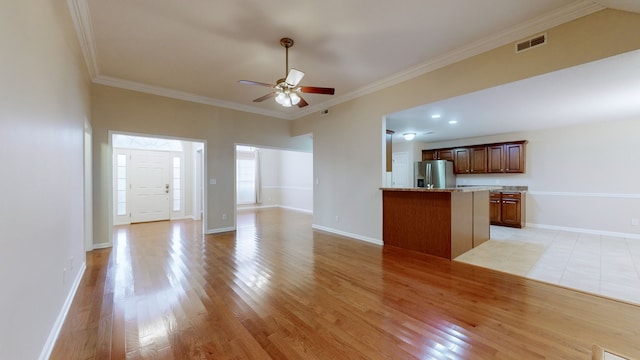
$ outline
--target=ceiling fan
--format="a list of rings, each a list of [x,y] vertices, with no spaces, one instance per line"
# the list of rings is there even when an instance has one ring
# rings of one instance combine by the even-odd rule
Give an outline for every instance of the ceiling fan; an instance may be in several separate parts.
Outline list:
[[[294,42],[291,38],[282,38],[280,41],[281,46],[285,47],[286,51],[286,78],[282,78],[276,81],[275,85],[271,84],[246,80],[240,80],[239,83],[251,85],[257,85],[269,87],[275,90],[268,94],[253,100],[253,102],[261,102],[267,99],[274,98],[281,105],[285,107],[290,107],[296,105],[301,108],[309,105],[301,95],[300,93],[311,93],[328,95],[332,95],[336,92],[334,88],[330,88],[307,86],[298,86],[304,76],[304,72],[294,69],[289,70],[288,61],[288,49],[293,46]]]

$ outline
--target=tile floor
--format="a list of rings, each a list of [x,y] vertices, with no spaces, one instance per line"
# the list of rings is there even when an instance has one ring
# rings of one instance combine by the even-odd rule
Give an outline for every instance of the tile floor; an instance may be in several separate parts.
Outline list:
[[[456,258],[455,260],[519,275],[538,280],[605,296],[640,305],[640,239],[630,239],[534,228],[515,229],[504,227],[491,226],[491,239],[478,247]]]

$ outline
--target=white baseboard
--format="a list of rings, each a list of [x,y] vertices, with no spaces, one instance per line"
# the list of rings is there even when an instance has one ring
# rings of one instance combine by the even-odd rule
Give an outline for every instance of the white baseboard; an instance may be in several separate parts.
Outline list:
[[[377,239],[363,236],[356,234],[350,233],[335,229],[314,224],[313,223],[312,228],[328,232],[347,237],[366,242],[372,243],[378,245],[383,245],[383,241],[381,239]]]
[[[273,204],[271,205],[264,205],[259,204],[255,205],[239,205],[237,206],[237,210],[250,210],[257,209],[274,208],[281,207],[278,205]]]
[[[193,216],[181,216],[179,217],[173,217],[169,220],[171,221],[188,220],[193,220]]]
[[[283,209],[299,212],[310,214],[313,214],[313,211],[311,210],[299,208],[292,207],[279,205],[278,207],[282,208]]]
[[[74,281],[61,310],[53,326],[39,357],[40,360],[47,360],[50,356],[61,330],[78,288],[86,269],[86,260],[82,265]]]
[[[570,227],[551,225],[531,223],[526,223],[526,226],[538,228],[563,231],[581,233],[604,236],[618,237],[634,239],[640,239],[640,234],[627,233],[619,232],[606,231],[590,229]]]
[[[238,206],[237,210],[243,210],[248,209],[246,210],[255,209],[277,208],[280,208],[294,211],[301,212],[309,214],[313,214],[313,210],[304,209],[276,204],[271,204],[269,205],[242,205]]]
[[[97,244],[93,244],[92,249],[93,250],[101,249],[106,248],[112,247],[112,243],[101,243]]]
[[[209,229],[205,231],[205,234],[215,234],[234,231],[237,229],[234,227],[227,227],[227,228]]]

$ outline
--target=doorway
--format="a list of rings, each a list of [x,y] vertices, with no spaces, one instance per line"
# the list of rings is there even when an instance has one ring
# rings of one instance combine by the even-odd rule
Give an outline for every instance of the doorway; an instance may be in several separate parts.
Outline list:
[[[313,153],[307,152],[269,148],[256,147],[244,145],[236,145],[236,201],[238,208],[277,207],[308,213],[313,213]]]
[[[409,187],[413,187],[412,180],[409,176],[409,156],[408,152],[394,152],[392,155],[392,187],[402,188]]]
[[[119,225],[142,222],[185,219],[202,220],[205,189],[201,178],[204,173],[204,142],[129,134],[113,133],[112,138],[113,182],[112,190],[113,208],[113,225]]]

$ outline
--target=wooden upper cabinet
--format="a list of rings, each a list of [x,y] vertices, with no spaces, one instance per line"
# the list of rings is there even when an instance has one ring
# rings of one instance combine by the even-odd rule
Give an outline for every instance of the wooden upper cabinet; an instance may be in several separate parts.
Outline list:
[[[432,150],[422,150],[422,161],[435,160],[449,160],[454,161],[454,153],[453,149],[436,149]]]
[[[505,168],[505,172],[510,173],[524,173],[525,167],[524,147],[524,143],[509,143],[504,145],[504,150]]]
[[[486,144],[470,146],[452,149],[448,148],[438,149],[422,150],[422,160],[450,160],[454,161],[454,173],[459,174],[509,173],[525,173],[525,148],[526,140],[505,143]]]
[[[437,150],[422,150],[422,161],[435,160],[437,159]]]
[[[524,152],[525,141],[521,141],[519,142],[510,143],[487,145],[487,173],[525,173],[525,150]]]
[[[458,148],[453,150],[454,157],[453,162],[454,160],[454,172],[457,174],[463,174],[470,173],[470,148]]]
[[[441,150],[438,150],[438,159],[441,160],[449,160],[454,161],[454,150],[452,149],[445,149]]]
[[[487,147],[474,147],[470,148],[470,173],[487,173]]]
[[[500,173],[504,172],[505,166],[504,167],[505,160],[504,151],[504,147],[503,143],[498,145],[491,145],[487,147],[487,173]]]

